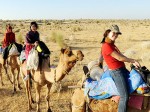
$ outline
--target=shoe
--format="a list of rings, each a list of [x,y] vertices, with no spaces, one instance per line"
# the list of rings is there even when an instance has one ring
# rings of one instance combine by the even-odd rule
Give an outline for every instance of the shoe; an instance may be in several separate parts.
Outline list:
[[[29,75],[27,75],[22,79],[25,81],[27,81],[29,79]]]
[[[87,75],[89,71],[87,66],[83,66],[83,70],[85,75]]]

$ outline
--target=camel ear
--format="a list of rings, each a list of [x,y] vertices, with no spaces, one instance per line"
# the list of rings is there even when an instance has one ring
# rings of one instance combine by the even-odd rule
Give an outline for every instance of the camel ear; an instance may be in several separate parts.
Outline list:
[[[70,48],[71,47],[67,47],[64,53],[68,55],[69,56],[71,56],[72,52]]]

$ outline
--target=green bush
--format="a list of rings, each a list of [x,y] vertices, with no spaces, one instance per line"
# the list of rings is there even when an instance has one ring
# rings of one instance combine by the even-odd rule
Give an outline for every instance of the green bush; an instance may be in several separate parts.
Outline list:
[[[50,38],[52,42],[55,42],[56,43],[62,48],[67,45],[64,43],[63,35],[60,34],[55,32],[52,32],[51,38]]]
[[[17,44],[18,43],[23,43],[24,41],[23,37],[21,33],[19,33],[16,37]]]

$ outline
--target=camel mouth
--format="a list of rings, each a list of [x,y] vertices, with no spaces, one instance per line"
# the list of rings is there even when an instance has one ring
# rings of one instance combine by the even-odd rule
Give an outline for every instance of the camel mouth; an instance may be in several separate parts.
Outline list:
[[[82,61],[84,59],[84,55],[83,57],[79,57],[78,56],[77,61]]]

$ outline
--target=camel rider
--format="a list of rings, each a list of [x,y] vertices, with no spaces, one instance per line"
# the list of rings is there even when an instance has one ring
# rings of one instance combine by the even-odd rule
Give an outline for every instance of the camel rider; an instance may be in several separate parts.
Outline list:
[[[25,47],[26,45],[25,49],[25,53],[26,61],[28,60],[28,56],[31,49],[36,46],[38,45],[38,41],[40,40],[39,34],[37,30],[38,28],[38,24],[35,22],[31,22],[30,27],[30,31],[26,34],[26,38]],[[23,79],[26,80],[30,77],[29,76],[30,72],[27,68],[27,74],[25,78]]]
[[[5,66],[7,57],[8,57],[8,53],[7,49],[8,51],[8,46],[13,43],[15,43],[15,35],[12,31],[12,28],[10,24],[9,23],[6,27],[6,32],[4,36],[3,42],[2,42],[3,56],[3,68]]]

